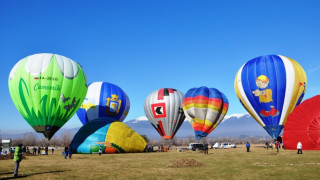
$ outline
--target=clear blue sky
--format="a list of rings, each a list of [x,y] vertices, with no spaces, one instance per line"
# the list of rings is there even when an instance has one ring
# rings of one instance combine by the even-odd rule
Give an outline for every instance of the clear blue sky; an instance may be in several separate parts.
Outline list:
[[[17,61],[29,55],[40,53],[54,53],[66,56],[80,63],[87,75],[89,82],[100,81],[110,82],[118,85],[129,95],[131,106],[127,121],[144,115],[143,104],[146,96],[154,90],[165,87],[175,88],[185,93],[189,88],[201,86],[215,87],[224,93],[228,97],[230,104],[228,114],[241,113],[246,113],[245,109],[240,104],[234,92],[234,79],[237,71],[246,61],[262,55],[275,54],[285,55],[294,59],[300,63],[306,71],[308,83],[305,99],[319,94],[320,90],[320,1],[270,0],[266,1],[252,0],[215,0],[202,1],[186,0],[151,0],[75,1],[56,0],[48,1],[39,0],[35,1],[0,0],[0,49],[1,53],[0,80],[1,105],[0,122],[0,132],[32,130],[19,113],[12,102],[8,88],[8,77],[11,69]],[[76,115],[63,127],[66,128],[79,127],[81,124]]]

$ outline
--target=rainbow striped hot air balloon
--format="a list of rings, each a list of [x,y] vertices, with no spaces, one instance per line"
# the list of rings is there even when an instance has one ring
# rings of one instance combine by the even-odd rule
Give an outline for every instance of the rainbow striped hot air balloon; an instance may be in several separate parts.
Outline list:
[[[190,89],[186,94],[183,101],[183,108],[186,118],[188,119],[194,130],[196,139],[200,140],[203,137],[205,137],[214,130],[221,121],[222,121],[228,110],[228,101],[225,95],[218,90],[214,88],[210,88],[202,86],[204,87]]]
[[[307,81],[306,75],[302,67],[297,62],[290,58],[278,55],[268,55],[264,56],[258,57],[249,61],[241,67],[236,76],[235,81],[235,91],[243,106],[269,134],[272,138],[277,138],[281,132],[289,114],[301,101],[305,93]]]

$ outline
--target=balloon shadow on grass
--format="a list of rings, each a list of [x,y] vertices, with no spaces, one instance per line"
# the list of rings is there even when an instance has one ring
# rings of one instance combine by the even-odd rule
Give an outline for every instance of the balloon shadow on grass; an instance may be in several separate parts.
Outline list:
[[[56,173],[65,172],[65,170],[58,170],[54,171],[49,171],[41,172],[33,173],[23,174],[16,177],[13,177],[13,173],[14,172],[0,172],[0,175],[11,174],[12,176],[12,177],[8,177],[0,178],[1,180],[14,179],[20,178],[24,178],[35,175],[45,174],[52,173]]]

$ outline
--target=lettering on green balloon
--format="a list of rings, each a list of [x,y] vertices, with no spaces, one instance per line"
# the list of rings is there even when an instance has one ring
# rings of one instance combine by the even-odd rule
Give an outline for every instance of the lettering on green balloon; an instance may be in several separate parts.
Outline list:
[[[34,85],[34,91],[41,90],[41,89],[44,90],[51,90],[60,91],[61,89],[61,87],[59,85],[51,86],[39,85],[41,84],[37,83]]]

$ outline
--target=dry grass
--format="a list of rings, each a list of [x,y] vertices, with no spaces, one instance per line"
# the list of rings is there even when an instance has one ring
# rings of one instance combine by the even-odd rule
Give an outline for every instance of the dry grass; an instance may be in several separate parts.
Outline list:
[[[82,154],[74,154],[71,159],[65,160],[61,154],[61,150],[56,151],[54,155],[42,156],[29,156],[21,162],[20,169],[20,177],[26,179],[113,179],[184,179],[279,179],[320,179],[320,151],[304,151],[302,155],[298,155],[295,151],[281,150],[278,155],[275,150],[267,150],[261,147],[257,146],[251,148],[251,152],[247,153],[245,148],[241,147],[234,149],[223,149],[209,150],[209,155],[204,155],[203,153],[190,151],[178,152],[172,150],[168,152],[116,154],[104,154],[100,156],[97,154],[86,155]],[[11,179],[14,168],[13,160],[0,160],[0,179]],[[187,167],[180,166],[179,163],[186,163],[201,164],[201,166],[195,166],[191,165]]]

